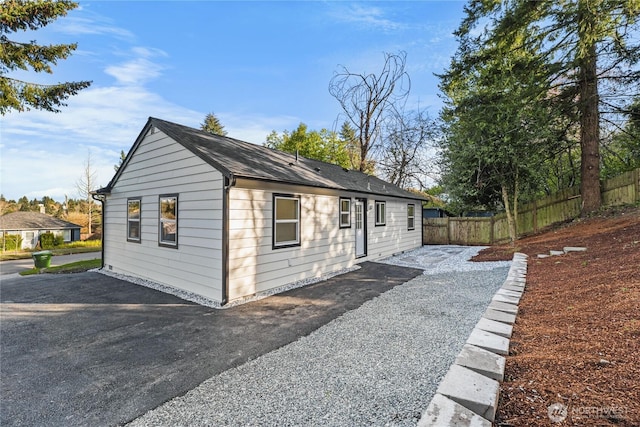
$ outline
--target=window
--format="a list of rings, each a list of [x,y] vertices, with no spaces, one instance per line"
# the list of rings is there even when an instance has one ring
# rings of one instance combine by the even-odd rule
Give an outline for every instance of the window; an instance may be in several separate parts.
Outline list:
[[[339,223],[340,228],[351,228],[351,217],[350,213],[351,199],[345,198],[340,198],[340,225]]]
[[[413,204],[408,204],[407,209],[407,218],[408,230],[414,230],[415,228],[415,205]]]
[[[138,198],[128,199],[127,204],[128,209],[127,212],[127,240],[133,242],[141,242],[141,228],[140,224],[141,212],[141,200]]]
[[[300,199],[294,196],[274,195],[274,227],[273,248],[282,247],[295,246],[300,244]]]
[[[159,199],[159,245],[177,248],[178,242],[178,224],[177,220],[178,208],[178,199],[177,195],[161,195]]]
[[[386,223],[386,203],[383,201],[376,201],[375,204],[375,225],[378,226],[384,226]]]

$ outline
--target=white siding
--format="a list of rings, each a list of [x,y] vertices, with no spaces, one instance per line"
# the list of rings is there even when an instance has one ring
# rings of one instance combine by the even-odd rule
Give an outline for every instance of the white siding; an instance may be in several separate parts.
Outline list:
[[[133,154],[107,199],[105,211],[106,216],[104,241],[105,267],[114,272],[139,277],[198,294],[220,302],[222,294],[222,213],[223,175],[161,132],[157,132],[146,136]],[[158,243],[159,215],[159,194],[178,194],[178,248],[159,247]],[[141,197],[141,243],[127,242],[127,198]]]
[[[412,203],[419,207],[419,202],[409,200],[385,199],[387,212],[386,227],[375,227],[374,209],[367,209],[367,257],[355,259],[355,232],[353,214],[355,197],[366,197],[358,194],[262,183],[264,188],[245,188],[233,187],[230,192],[229,269],[229,298],[233,299],[281,286],[303,279],[321,276],[353,265],[357,262],[378,259],[421,246],[422,236],[418,217],[415,230],[407,231],[407,204]],[[273,194],[292,194],[300,197],[301,209],[301,246],[273,249]],[[339,228],[339,197],[351,197],[351,228]],[[375,200],[385,200],[368,197],[367,205],[373,205]]]
[[[407,208],[408,204],[414,204],[415,208],[414,213],[421,211],[420,202],[407,200],[391,199],[386,199],[378,197],[367,200],[367,255],[366,260],[373,260],[378,259],[419,247],[422,245],[422,229],[420,219],[416,214],[415,221],[415,230],[408,230],[407,213]],[[375,226],[375,201],[384,201],[386,205],[386,225],[382,226]]]
[[[353,255],[355,242],[353,229],[339,229],[338,195],[292,193],[290,189],[283,185],[279,191],[275,190],[232,188],[230,195],[230,299],[249,295],[309,277],[318,277],[355,264]],[[300,195],[301,216],[300,221],[301,246],[272,249],[273,193]]]

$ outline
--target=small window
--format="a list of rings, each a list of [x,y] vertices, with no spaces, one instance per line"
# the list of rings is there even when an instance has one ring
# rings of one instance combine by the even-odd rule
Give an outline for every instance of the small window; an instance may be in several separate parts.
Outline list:
[[[376,201],[375,204],[375,225],[378,226],[382,226],[386,225],[386,203],[383,201]]]
[[[350,216],[351,199],[345,198],[340,198],[340,228],[351,228],[351,214]]]
[[[128,208],[127,213],[127,240],[133,242],[141,242],[141,220],[140,222],[141,214],[141,200],[138,198],[134,199],[128,199],[127,204]]]
[[[274,248],[281,247],[296,246],[300,244],[300,199],[293,196],[284,196],[274,195],[274,229],[273,244]]]
[[[414,230],[415,228],[415,205],[413,204],[408,204],[407,209],[407,218],[408,230]]]
[[[159,201],[159,242],[160,246],[177,247],[178,243],[178,224],[177,220],[178,208],[178,199],[177,195],[161,195]]]

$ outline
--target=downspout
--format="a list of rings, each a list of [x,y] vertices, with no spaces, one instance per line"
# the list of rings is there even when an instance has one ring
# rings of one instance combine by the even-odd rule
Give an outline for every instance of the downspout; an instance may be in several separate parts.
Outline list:
[[[229,295],[229,202],[230,188],[234,186],[236,182],[235,176],[231,173],[229,177],[224,177],[223,199],[222,216],[222,265],[222,287],[221,307],[228,303]]]
[[[95,200],[101,202],[101,226],[102,230],[101,231],[102,235],[101,254],[101,268],[104,269],[105,265],[105,247],[104,243],[105,231],[106,224],[105,220],[106,216],[106,211],[105,207],[106,201],[106,195],[97,193],[91,193],[91,197]]]

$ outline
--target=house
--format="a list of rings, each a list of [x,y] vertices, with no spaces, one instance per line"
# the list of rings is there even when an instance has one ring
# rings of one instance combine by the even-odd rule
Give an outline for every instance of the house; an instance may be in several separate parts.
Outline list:
[[[454,216],[454,215],[445,210],[446,209],[435,207],[424,207],[422,210],[422,215],[424,219],[431,218],[444,218]]]
[[[35,249],[41,234],[51,232],[56,235],[62,235],[65,243],[80,240],[80,225],[66,221],[38,212],[29,212],[19,211],[0,216],[0,234],[3,238],[6,235],[20,235],[22,239],[21,249]]]
[[[155,118],[150,118],[109,184],[96,192],[95,197],[103,203],[103,270],[148,280],[186,292],[199,295],[221,305],[233,300],[276,289],[300,280],[320,277],[352,266],[363,261],[374,260],[421,246],[422,238],[421,196],[406,191],[372,176],[234,139],[212,134]]]

